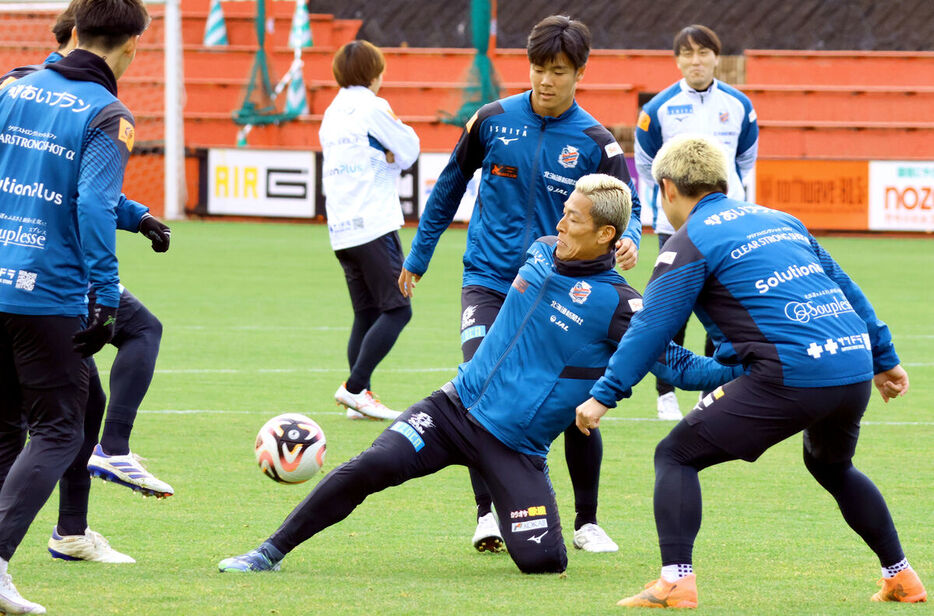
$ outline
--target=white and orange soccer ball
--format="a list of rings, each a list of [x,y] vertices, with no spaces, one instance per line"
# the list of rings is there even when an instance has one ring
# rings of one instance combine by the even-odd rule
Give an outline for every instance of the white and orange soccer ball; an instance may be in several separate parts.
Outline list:
[[[264,474],[278,482],[290,484],[301,483],[308,480],[320,470],[324,462],[326,450],[325,434],[318,424],[306,416],[296,413],[286,413],[268,420],[258,433],[255,444],[255,452],[257,463]]]

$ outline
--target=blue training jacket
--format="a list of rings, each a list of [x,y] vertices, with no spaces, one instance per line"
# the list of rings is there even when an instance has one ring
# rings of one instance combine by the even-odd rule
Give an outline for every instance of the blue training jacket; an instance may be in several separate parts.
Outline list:
[[[717,352],[736,354],[752,377],[768,382],[803,388],[845,385],[864,381],[899,364],[887,325],[878,319],[865,295],[796,218],[784,212],[728,198],[720,192],[704,196],[695,206],[685,224],[665,243],[645,292],[643,311],[634,318],[605,374],[591,390],[592,396],[609,407],[646,374],[658,353],[684,323],[692,309],[709,332],[725,342]]]
[[[463,286],[479,285],[505,294],[516,273],[525,261],[525,252],[536,238],[553,233],[562,215],[564,203],[581,175],[600,172],[619,178],[631,188],[633,201],[631,221],[623,236],[632,239],[638,247],[641,237],[640,204],[626,166],[622,150],[612,134],[576,103],[558,117],[544,117],[533,112],[529,91],[484,105],[468,123],[449,161],[430,194],[404,267],[415,274],[424,275],[441,234],[451,223],[470,179],[477,169],[482,169],[477,199],[470,221],[464,258]]]
[[[601,375],[634,314],[642,308],[642,298],[614,269],[614,253],[592,261],[561,261],[554,256],[555,237],[544,237],[531,245],[526,262],[513,281],[501,311],[471,361],[460,365],[453,384],[461,401],[473,417],[496,438],[514,450],[531,455],[545,456],[552,441],[574,421],[576,406],[589,398],[589,390]],[[653,368],[655,374],[682,389],[711,389],[743,373],[741,366],[728,367],[671,343]]]
[[[64,59],[41,70],[9,76],[0,83],[0,193],[0,311],[21,314],[77,316],[86,314],[86,297],[89,281],[100,304],[115,307],[119,304],[118,270],[115,252],[116,208],[120,200],[124,169],[135,140],[134,118],[117,97],[116,79],[102,58],[79,48]]]
[[[117,224],[117,229],[132,232],[138,232],[140,222],[149,211],[148,207],[128,198],[122,193],[116,206]],[[15,69],[0,79],[0,83],[10,76],[20,77],[45,67],[41,65],[32,65]],[[55,50],[44,60],[43,64],[52,64],[64,58],[64,56]]]

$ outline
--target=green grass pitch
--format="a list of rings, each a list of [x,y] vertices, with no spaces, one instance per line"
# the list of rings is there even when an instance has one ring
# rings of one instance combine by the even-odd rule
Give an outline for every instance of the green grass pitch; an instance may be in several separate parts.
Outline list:
[[[166,501],[142,500],[123,487],[95,481],[91,494],[90,525],[139,562],[130,566],[52,561],[45,547],[57,513],[57,492],[41,512],[12,561],[10,569],[22,594],[57,615],[436,614],[619,614],[614,602],[658,576],[659,561],[652,511],[652,450],[672,425],[655,420],[654,385],[647,380],[605,420],[600,522],[622,547],[616,555],[587,554],[570,548],[573,501],[560,437],[552,451],[550,465],[570,550],[567,576],[522,576],[507,556],[475,553],[469,541],[474,528],[474,507],[466,471],[457,467],[372,496],[347,519],[308,541],[287,557],[280,573],[253,575],[220,574],[217,561],[252,548],[269,535],[321,476],[299,486],[279,486],[259,473],[251,449],[256,432],[267,419],[283,411],[304,412],[320,423],[328,437],[327,471],[365,448],[387,424],[347,421],[331,396],[346,374],[345,346],[351,318],[348,295],[324,226],[211,222],[174,223],[172,249],[165,255],[153,254],[143,238],[121,233],[119,249],[123,282],[163,321],[165,331],[155,379],[137,421],[130,445],[177,494]],[[706,614],[834,614],[931,613],[931,606],[882,606],[868,602],[880,573],[874,556],[843,521],[832,499],[812,480],[802,465],[800,436],[770,449],[756,465],[733,462],[703,472],[704,522],[694,551],[701,609]],[[874,396],[866,417],[855,463],[876,481],[887,498],[910,561],[934,591],[934,321],[934,239],[826,238],[823,243],[863,288],[892,330],[913,384],[908,396],[886,405]],[[413,319],[374,377],[373,386],[387,404],[401,410],[450,379],[459,360],[459,296],[464,230],[444,234],[429,271],[416,290]],[[647,236],[630,282],[641,291],[656,255],[654,236]],[[701,348],[700,325],[691,321],[688,347]],[[97,358],[106,380],[113,353],[110,347]],[[690,408],[695,396],[679,392],[682,409]],[[402,243],[407,249],[413,229],[405,229]]]

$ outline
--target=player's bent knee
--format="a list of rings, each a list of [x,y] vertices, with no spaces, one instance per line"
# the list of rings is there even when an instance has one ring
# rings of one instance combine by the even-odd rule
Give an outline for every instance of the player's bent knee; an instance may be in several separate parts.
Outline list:
[[[807,469],[819,484],[829,489],[840,482],[848,471],[853,467],[851,459],[838,462],[826,462],[814,456],[805,449],[804,456],[804,462]]]
[[[567,567],[567,557],[566,550],[559,550],[555,550],[518,553],[510,552],[516,565],[522,573],[529,574],[552,574],[563,573]]]

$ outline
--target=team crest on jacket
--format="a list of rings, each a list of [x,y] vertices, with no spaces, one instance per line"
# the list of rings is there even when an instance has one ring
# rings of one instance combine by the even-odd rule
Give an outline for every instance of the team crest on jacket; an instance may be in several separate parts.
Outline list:
[[[591,285],[585,281],[578,281],[570,291],[569,296],[575,304],[581,304],[585,303],[591,292]]]
[[[719,119],[721,123],[727,123],[729,120],[729,112],[727,111],[721,111],[719,114]]]
[[[559,155],[558,161],[564,168],[573,168],[577,166],[579,155],[579,149],[570,145],[566,145]]]

